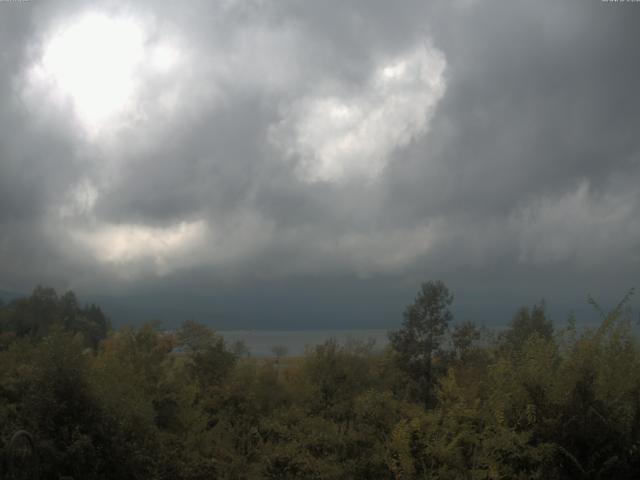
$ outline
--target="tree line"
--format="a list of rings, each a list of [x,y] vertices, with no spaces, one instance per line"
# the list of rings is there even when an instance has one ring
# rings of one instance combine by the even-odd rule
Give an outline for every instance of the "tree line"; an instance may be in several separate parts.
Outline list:
[[[452,324],[452,294],[441,281],[423,283],[413,303],[406,308],[401,328],[389,333],[390,344],[381,351],[365,340],[342,345],[333,340],[309,348],[301,358],[248,358],[239,346],[230,346],[209,327],[190,320],[171,333],[154,324],[114,329],[97,305],[81,306],[72,291],[60,295],[52,289],[37,287],[31,296],[0,305],[0,451],[4,478],[152,479],[636,479],[640,474],[640,346],[633,330],[627,295],[611,313],[600,310],[603,319],[596,328],[580,328],[574,317],[558,328],[549,320],[543,303],[517,310],[508,328],[498,334],[469,323]],[[28,431],[35,446],[34,458],[9,471],[11,451],[9,442],[16,431]]]

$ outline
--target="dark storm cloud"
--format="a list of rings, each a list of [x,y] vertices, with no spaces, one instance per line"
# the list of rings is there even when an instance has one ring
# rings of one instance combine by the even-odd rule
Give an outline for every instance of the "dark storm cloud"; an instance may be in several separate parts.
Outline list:
[[[449,94],[444,100],[432,134],[432,139],[446,138],[442,154],[460,179],[471,178],[475,184],[472,194],[479,190],[485,201],[474,205],[496,209],[495,202],[509,205],[516,197],[532,192],[565,191],[569,183],[584,177],[597,184],[622,168],[630,168],[638,147],[634,132],[638,114],[638,97],[635,93],[638,74],[638,63],[630,45],[637,41],[637,34],[630,20],[636,12],[610,8],[597,2],[580,6],[568,2],[531,8],[512,1],[509,5],[478,7],[474,16],[458,27],[464,30],[469,40],[447,51],[452,32],[445,32],[442,39],[449,63],[451,81]],[[458,199],[466,201],[464,189]],[[501,195],[491,196],[491,191],[497,191]],[[501,16],[509,21],[495,21]]]
[[[246,287],[255,293],[267,285],[286,316],[286,285],[317,294],[336,311],[345,308],[336,291],[359,291],[368,281],[376,292],[392,285],[383,315],[404,301],[416,282],[439,275],[460,291],[466,310],[481,309],[485,317],[498,310],[484,299],[486,292],[505,292],[507,305],[548,296],[575,298],[593,289],[617,296],[634,282],[640,259],[639,183],[640,177],[640,97],[637,93],[640,6],[592,2],[410,2],[302,2],[224,1],[220,2],[148,2],[127,6],[110,2],[0,3],[3,51],[0,61],[0,259],[3,265],[0,286],[23,289],[41,281],[96,293],[105,291],[156,292],[195,289],[186,279],[197,278],[204,291],[228,280],[229,299]],[[144,20],[149,45],[167,38],[177,40],[185,61],[178,70],[159,77],[144,72],[129,124],[104,141],[87,137],[69,112],[50,105],[38,90],[27,90],[29,67],[40,58],[51,25],[70,20],[87,9]],[[429,84],[423,72],[437,72],[439,54],[444,62],[443,76]],[[380,171],[368,177],[359,162],[369,156]],[[360,117],[358,124],[335,127],[344,114]],[[331,162],[325,152],[336,152],[352,169]],[[369,133],[375,152],[358,141]],[[373,310],[352,314],[373,318]]]

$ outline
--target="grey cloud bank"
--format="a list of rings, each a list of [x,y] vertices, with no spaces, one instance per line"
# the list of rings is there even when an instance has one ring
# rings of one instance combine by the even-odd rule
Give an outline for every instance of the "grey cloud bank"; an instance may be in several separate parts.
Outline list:
[[[0,237],[0,289],[24,291],[41,282],[103,300],[117,321],[157,317],[172,321],[195,317],[225,328],[393,327],[422,279],[443,278],[455,292],[458,318],[475,318],[488,324],[504,322],[516,306],[546,297],[557,320],[582,306],[589,291],[610,305],[637,282],[640,260],[640,139],[638,28],[640,5],[576,1],[563,2],[399,2],[268,2],[264,1],[178,2],[45,2],[0,3]]]

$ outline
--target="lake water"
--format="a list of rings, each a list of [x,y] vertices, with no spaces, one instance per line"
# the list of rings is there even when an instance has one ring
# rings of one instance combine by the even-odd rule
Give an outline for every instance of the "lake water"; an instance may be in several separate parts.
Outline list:
[[[243,341],[250,351],[250,355],[259,357],[272,355],[272,349],[276,346],[282,346],[286,347],[288,355],[296,356],[304,353],[306,347],[320,344],[331,338],[335,338],[341,345],[351,340],[365,340],[374,339],[376,348],[383,348],[388,342],[386,329],[365,329],[363,330],[301,330],[279,331],[256,330],[240,331],[218,331],[217,333],[223,336],[226,342],[230,345],[237,341]]]

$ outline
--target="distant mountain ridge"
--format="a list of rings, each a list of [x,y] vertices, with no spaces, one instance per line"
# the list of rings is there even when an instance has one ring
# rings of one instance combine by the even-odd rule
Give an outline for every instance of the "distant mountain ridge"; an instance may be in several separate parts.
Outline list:
[[[0,300],[4,301],[5,302],[9,302],[15,299],[25,297],[29,294],[17,292],[4,290],[0,290]]]

